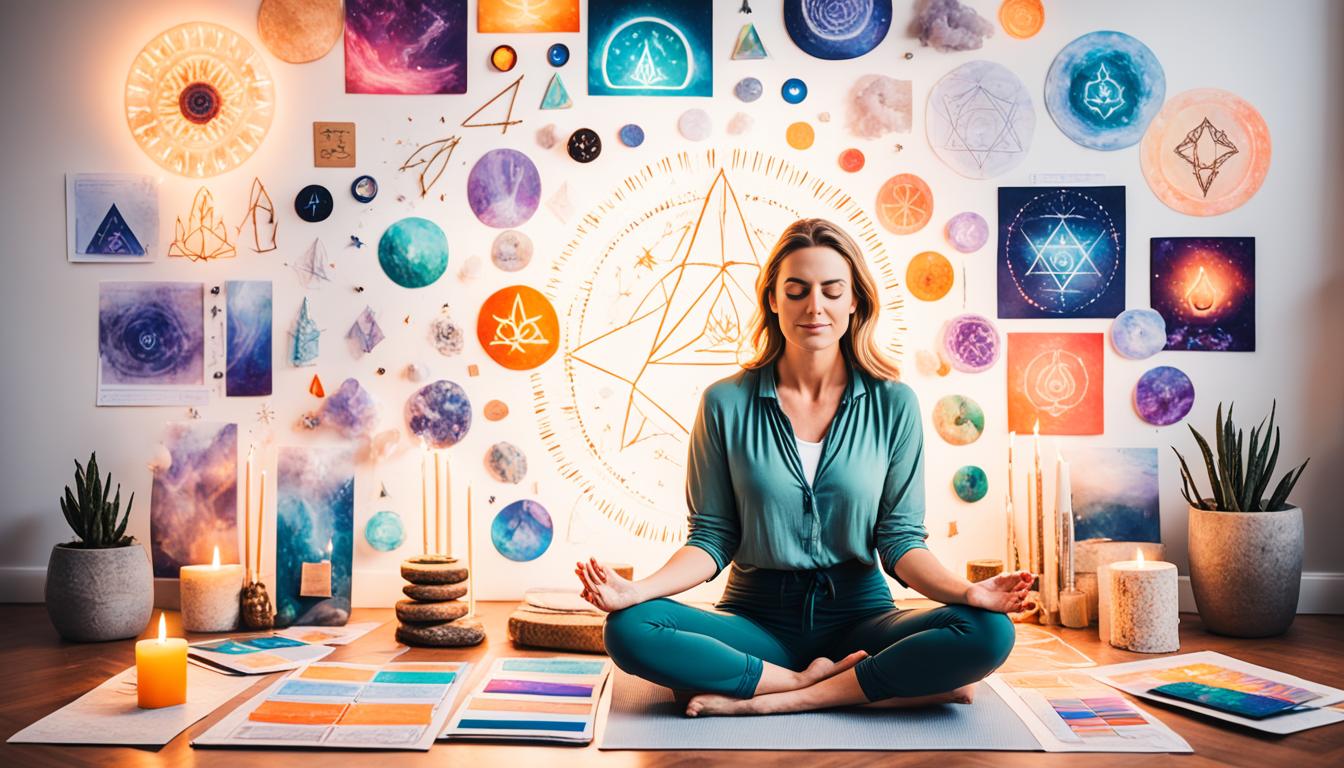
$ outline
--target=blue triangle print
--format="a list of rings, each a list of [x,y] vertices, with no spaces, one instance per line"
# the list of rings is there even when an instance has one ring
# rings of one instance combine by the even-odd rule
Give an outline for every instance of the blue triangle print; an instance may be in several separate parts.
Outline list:
[[[553,75],[540,106],[542,110],[567,109],[572,107],[573,103],[558,73]]]
[[[120,213],[113,203],[85,250],[87,254],[141,256],[145,255],[145,250]]]
[[[765,59],[768,55],[760,38],[753,24],[747,23],[741,30],[730,59],[739,60]]]

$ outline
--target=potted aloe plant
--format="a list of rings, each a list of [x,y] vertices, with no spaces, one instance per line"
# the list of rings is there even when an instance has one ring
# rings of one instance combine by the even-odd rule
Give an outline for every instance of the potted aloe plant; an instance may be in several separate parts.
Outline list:
[[[1215,633],[1240,637],[1266,637],[1284,633],[1295,619],[1300,587],[1304,542],[1302,510],[1287,499],[1310,459],[1286,473],[1265,497],[1279,456],[1280,434],[1274,423],[1276,403],[1267,419],[1251,430],[1248,450],[1243,454],[1243,433],[1233,422],[1231,405],[1224,422],[1221,404],[1217,408],[1214,450],[1196,429],[1189,427],[1199,447],[1212,490],[1211,496],[1203,496],[1185,459],[1173,446],[1181,464],[1182,494],[1189,504],[1188,539],[1191,584],[1199,613],[1207,629]]]
[[[79,540],[53,546],[47,570],[45,597],[49,617],[59,634],[67,640],[85,642],[125,639],[140,634],[148,624],[153,609],[153,578],[148,554],[143,546],[124,534],[135,494],[128,500],[125,511],[121,511],[120,484],[110,501],[112,481],[111,473],[101,480],[94,453],[85,468],[76,461],[75,490],[67,486],[60,505],[65,518]]]

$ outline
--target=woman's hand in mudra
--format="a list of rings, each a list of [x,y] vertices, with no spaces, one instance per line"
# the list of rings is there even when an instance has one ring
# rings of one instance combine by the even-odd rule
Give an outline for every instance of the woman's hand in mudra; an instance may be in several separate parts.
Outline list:
[[[583,585],[582,597],[601,611],[612,612],[640,603],[638,590],[633,582],[623,577],[607,566],[598,562],[594,557],[588,561],[576,563],[575,571]]]
[[[1032,575],[1028,570],[1002,573],[971,585],[965,592],[965,601],[967,605],[1001,613],[1011,613],[1021,611],[1028,591],[1033,581]]]

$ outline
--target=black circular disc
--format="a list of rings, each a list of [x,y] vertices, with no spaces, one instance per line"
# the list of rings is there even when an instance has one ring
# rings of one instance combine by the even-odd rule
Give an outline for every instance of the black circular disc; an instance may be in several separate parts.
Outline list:
[[[372,201],[376,196],[378,192],[378,185],[376,179],[369,175],[361,175],[354,180],[351,185],[351,194],[358,201],[362,203],[367,203]]]
[[[333,210],[334,204],[333,198],[329,190],[320,185],[313,184],[305,187],[299,192],[295,199],[295,209],[298,216],[306,222],[321,222],[330,216]]]
[[[570,157],[578,163],[587,163],[596,159],[601,154],[601,139],[596,132],[588,128],[579,128],[568,138],[567,150]]]

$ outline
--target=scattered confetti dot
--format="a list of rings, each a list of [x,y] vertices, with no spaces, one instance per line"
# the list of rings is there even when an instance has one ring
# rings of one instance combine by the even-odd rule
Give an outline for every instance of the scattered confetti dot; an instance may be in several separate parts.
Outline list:
[[[512,70],[517,63],[517,54],[514,48],[508,45],[499,45],[492,51],[490,59],[492,66],[499,71],[506,72]]]
[[[795,149],[802,150],[810,148],[813,144],[815,140],[815,132],[813,128],[809,123],[803,122],[795,122],[788,126],[786,133],[786,139],[789,145]]]
[[[678,121],[678,130],[683,137],[690,141],[701,141],[709,137],[712,130],[712,121],[706,110],[696,108],[688,110],[682,114]]]
[[[838,161],[840,168],[846,172],[851,173],[857,172],[864,167],[866,159],[862,151],[856,148],[848,148],[841,152]]]
[[[781,90],[781,95],[784,101],[790,104],[799,104],[808,96],[808,88],[805,82],[798,78],[790,78],[783,83]]]
[[[754,77],[746,77],[739,81],[734,88],[734,95],[741,101],[745,103],[753,102],[759,99],[763,92],[763,86],[760,80]]]
[[[554,67],[561,67],[568,63],[570,56],[570,52],[567,46],[562,43],[556,43],[549,47],[547,53],[547,60],[550,65]]]
[[[621,127],[619,131],[619,137],[621,141],[625,146],[633,148],[639,146],[644,142],[645,134],[642,128],[638,125],[631,123]]]

